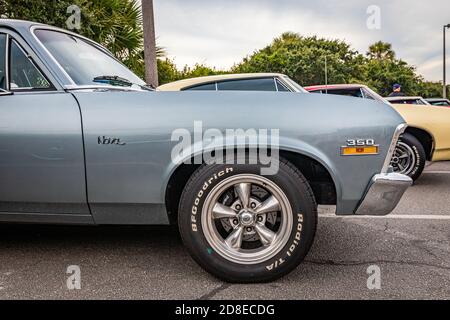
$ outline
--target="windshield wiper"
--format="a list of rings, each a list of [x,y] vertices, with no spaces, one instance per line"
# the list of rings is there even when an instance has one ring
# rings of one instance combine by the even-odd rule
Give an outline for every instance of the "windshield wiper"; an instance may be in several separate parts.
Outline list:
[[[94,78],[93,80],[94,82],[106,84],[115,86],[130,87],[134,84],[127,79],[117,76],[111,76],[105,75],[103,76],[99,76]]]
[[[131,87],[134,85],[139,87],[143,90],[152,91],[156,90],[150,86],[134,83],[125,78],[124,78],[117,76],[111,76],[105,75],[103,76],[99,76],[94,78],[93,81],[99,83],[115,86],[127,87]]]

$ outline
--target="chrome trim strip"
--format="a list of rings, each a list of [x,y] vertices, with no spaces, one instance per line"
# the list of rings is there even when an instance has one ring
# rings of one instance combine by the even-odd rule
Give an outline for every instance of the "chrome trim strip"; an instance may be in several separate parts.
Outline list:
[[[9,67],[10,61],[10,35],[8,34],[6,34],[6,44],[5,48],[6,52],[5,65],[5,87],[7,91],[10,91],[10,65]]]
[[[139,89],[130,87],[123,87],[107,85],[68,85],[64,87],[68,90],[74,91],[81,90],[101,90],[122,91],[126,91],[141,92],[145,92],[146,90]]]
[[[381,174],[388,174],[392,158],[394,154],[398,141],[400,137],[405,131],[408,126],[406,123],[403,123],[398,126],[395,131],[392,140],[391,144],[389,147],[387,155],[382,169]]]

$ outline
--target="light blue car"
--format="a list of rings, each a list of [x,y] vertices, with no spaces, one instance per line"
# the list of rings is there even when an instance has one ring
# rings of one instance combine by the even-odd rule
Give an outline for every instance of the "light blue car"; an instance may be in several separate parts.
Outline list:
[[[252,282],[273,280],[293,270],[304,258],[312,244],[316,228],[318,204],[336,205],[337,215],[386,215],[392,211],[412,181],[409,177],[391,172],[390,161],[398,138],[406,127],[403,119],[387,104],[336,96],[323,96],[304,93],[238,92],[155,92],[98,44],[70,32],[31,22],[0,20],[0,222],[105,225],[117,224],[136,225],[162,225],[178,223],[184,243],[194,259],[211,274],[231,282]]]

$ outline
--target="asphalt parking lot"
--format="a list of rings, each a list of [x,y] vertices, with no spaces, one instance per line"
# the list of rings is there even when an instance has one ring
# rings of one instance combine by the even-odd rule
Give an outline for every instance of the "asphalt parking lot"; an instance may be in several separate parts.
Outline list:
[[[306,261],[290,275],[274,283],[249,285],[230,285],[217,280],[203,271],[192,261],[184,250],[176,229],[169,227],[79,227],[0,225],[0,299],[276,299],[450,299],[450,162],[429,165],[420,180],[408,192],[392,215],[381,218],[353,217],[347,218],[336,217],[330,213],[333,208],[322,208],[316,241]],[[67,277],[66,270],[69,265],[78,265],[81,270],[81,290],[68,290],[66,283]],[[381,273],[381,289],[371,290],[367,288],[367,268],[374,265],[379,266]]]

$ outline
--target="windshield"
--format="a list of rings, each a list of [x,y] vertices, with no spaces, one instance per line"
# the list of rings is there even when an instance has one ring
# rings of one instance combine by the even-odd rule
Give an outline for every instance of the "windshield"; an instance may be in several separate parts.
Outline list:
[[[295,90],[295,91],[305,93],[310,93],[307,91],[297,83],[293,80],[287,76],[283,76],[283,80]]]
[[[105,77],[114,77],[124,79],[133,84],[140,86],[145,86],[145,82],[143,81],[122,64],[112,57],[95,46],[80,38],[61,32],[49,30],[36,30],[35,35],[53,56],[70,77],[76,85],[117,85],[118,82],[111,81],[109,82],[104,80]]]
[[[374,91],[368,87],[364,87],[364,90],[366,98],[367,98],[379,101],[384,103],[390,105],[389,101],[384,98]]]

